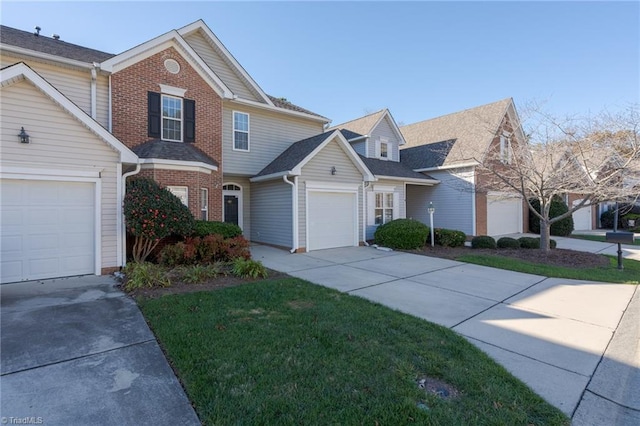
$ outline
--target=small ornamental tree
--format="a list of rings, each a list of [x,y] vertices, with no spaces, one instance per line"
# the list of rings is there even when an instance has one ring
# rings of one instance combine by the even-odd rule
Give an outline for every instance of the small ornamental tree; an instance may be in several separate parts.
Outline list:
[[[128,181],[126,194],[124,198],[124,209],[127,231],[134,236],[133,257],[136,262],[143,262],[163,238],[172,235],[184,236],[190,235],[193,229],[194,219],[190,211],[178,198],[165,188],[161,188],[155,181],[144,178],[136,178]]]

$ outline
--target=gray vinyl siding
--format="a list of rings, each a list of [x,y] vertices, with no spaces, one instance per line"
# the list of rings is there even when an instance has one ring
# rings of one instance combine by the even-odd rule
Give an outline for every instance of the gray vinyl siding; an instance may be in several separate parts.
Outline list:
[[[473,235],[473,186],[472,182],[473,168],[466,168],[455,172],[443,171],[429,172],[429,175],[442,182],[432,187],[427,187],[415,185],[407,185],[407,217],[415,219],[429,225],[429,215],[427,211],[429,202],[433,202],[435,208],[434,219],[434,227],[458,230],[462,231],[469,235]]]
[[[281,180],[275,180],[273,181],[261,182],[252,184],[250,200],[251,210],[251,241],[276,245],[289,248],[292,248],[293,241],[292,236],[292,223],[293,219],[292,210],[292,186],[285,183]]]
[[[361,140],[363,141],[356,142],[351,144],[351,145],[356,152],[357,153],[365,157],[367,156],[366,151],[366,146],[367,140]]]
[[[369,157],[375,157],[376,153],[376,144],[381,137],[386,138],[391,145],[391,155],[390,159],[394,161],[399,161],[399,140],[390,123],[388,117],[385,117],[373,130],[370,138],[369,139]]]
[[[1,89],[2,102],[0,112],[2,119],[0,146],[0,164],[23,164],[27,167],[41,167],[50,169],[71,170],[75,167],[93,168],[101,173],[101,257],[101,268],[117,267],[117,232],[117,164],[119,160],[119,154],[29,82],[24,80]],[[28,145],[19,143],[16,136],[23,125],[32,140]],[[65,177],[60,177],[59,181],[64,181]]]
[[[234,94],[241,98],[260,102],[264,102],[234,71],[227,61],[226,62],[221,54],[215,50],[214,46],[212,46],[200,32],[196,32],[186,37],[186,41]]]
[[[247,177],[230,176],[225,175],[223,178],[223,185],[231,183],[239,185],[242,189],[243,217],[243,234],[246,238],[250,238],[251,230],[251,185],[252,185]],[[224,206],[222,206],[223,210]]]
[[[2,68],[20,62],[24,62],[49,83],[84,111],[87,115],[91,116],[91,73],[89,69],[85,70],[80,70],[64,67],[59,67],[44,63],[11,56],[7,56],[3,54],[1,60]],[[97,81],[97,120],[103,127],[108,128],[108,76],[99,75]]]
[[[251,107],[240,106],[236,104],[225,102],[223,109],[223,167],[225,173],[238,175],[253,176],[258,173],[293,143],[300,140],[322,133],[324,128],[321,123],[314,121]],[[249,114],[250,129],[249,134],[249,151],[233,151],[233,110]]]
[[[298,178],[299,238],[299,247],[306,247],[306,224],[307,220],[306,215],[306,182],[321,182],[326,184],[335,183],[338,185],[343,184],[356,184],[360,185],[358,192],[358,231],[359,241],[363,241],[362,234],[362,219],[363,215],[362,192],[361,187],[363,180],[362,174],[353,163],[341,146],[337,142],[333,141],[328,144],[307,163],[302,169],[302,175]],[[332,176],[330,171],[335,165],[337,173]]]
[[[367,210],[371,207],[370,201],[375,196],[376,188],[381,186],[390,187],[394,187],[393,192],[398,194],[399,204],[397,210],[397,216],[393,219],[406,218],[406,201],[405,186],[404,182],[393,181],[389,180],[379,180],[372,183],[366,188],[366,197]],[[369,240],[373,239],[375,232],[379,225],[372,224],[372,216],[373,212],[366,211],[364,217],[367,222],[366,229],[366,239]]]

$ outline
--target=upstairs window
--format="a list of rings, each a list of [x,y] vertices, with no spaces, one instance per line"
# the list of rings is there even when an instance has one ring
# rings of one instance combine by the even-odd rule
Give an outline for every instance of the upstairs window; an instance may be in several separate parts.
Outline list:
[[[164,95],[162,97],[162,133],[161,138],[164,140],[182,142],[182,120],[183,116],[182,111],[182,99]]]
[[[387,159],[389,158],[389,153],[388,144],[386,143],[381,143],[380,148],[380,158]]]
[[[386,160],[391,159],[391,146],[387,138],[381,138],[376,142],[376,157],[380,159]]]
[[[195,142],[195,101],[177,96],[173,96],[154,92],[148,92],[148,136],[168,141],[179,142]]]
[[[240,112],[233,112],[233,149],[243,151],[249,151],[249,114],[244,113]]]
[[[510,164],[512,160],[512,154],[511,139],[510,134],[505,132],[500,137],[500,161],[503,163]]]

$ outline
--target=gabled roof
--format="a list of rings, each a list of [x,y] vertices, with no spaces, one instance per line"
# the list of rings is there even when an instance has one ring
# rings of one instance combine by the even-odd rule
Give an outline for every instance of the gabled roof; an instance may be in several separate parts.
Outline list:
[[[340,131],[347,140],[350,141],[353,139],[359,139],[365,137],[364,135],[344,129],[340,129]]]
[[[455,139],[456,141],[442,165],[447,166],[464,163],[468,163],[484,156],[505,117],[508,113],[513,116],[513,127],[519,129],[519,122],[511,97],[496,102],[408,125],[399,127],[407,143],[404,148],[412,147]]]
[[[448,155],[456,140],[452,138],[452,140],[443,141],[404,149],[400,151],[400,162],[413,170],[435,169],[443,166],[444,162]]]
[[[45,36],[0,25],[0,44],[4,45],[13,46],[31,51],[44,53],[78,61],[90,63],[104,61],[114,56],[113,54],[95,50]]]
[[[193,68],[221,97],[229,99],[233,98],[233,93],[225,84],[211,69],[175,29],[148,41],[117,55],[112,57],[101,63],[101,69],[108,72],[116,72],[171,47],[175,48]]]
[[[398,178],[422,181],[435,183],[439,182],[435,178],[415,171],[403,164],[399,162],[369,158],[360,155],[361,159],[373,174],[377,177]]]
[[[219,163],[210,157],[205,153],[190,143],[165,141],[159,140],[151,140],[135,147],[132,150],[142,159],[158,159],[200,163],[211,166],[217,170]]]
[[[200,19],[178,30],[177,33],[184,37],[191,33],[198,31],[202,32],[214,47],[215,49],[231,67],[240,78],[266,103],[273,106],[273,102],[239,63],[232,54],[228,51],[224,45],[215,35],[205,23]]]
[[[59,105],[84,126],[105,142],[113,149],[120,154],[120,161],[124,163],[138,163],[138,157],[127,147],[75,104],[62,94],[43,78],[24,63],[20,62],[0,70],[0,86],[4,87],[25,79],[29,81],[52,100]]]
[[[339,131],[328,131],[321,134],[295,142],[262,170],[258,174],[251,178],[252,181],[257,181],[289,175],[300,175],[302,167],[330,142],[333,140],[337,140],[354,163],[359,170],[365,175],[365,180],[374,180],[373,176],[367,167]]]
[[[328,120],[327,118],[323,116],[301,107],[292,103],[287,100],[282,98],[278,98],[270,95],[267,95],[272,102],[275,107],[292,111],[298,112],[315,116]]]
[[[332,130],[336,129],[347,130],[363,136],[370,136],[381,121],[387,118],[392,128],[400,141],[400,146],[405,143],[404,138],[393,117],[388,109],[384,109],[353,120],[330,127],[328,130]]]

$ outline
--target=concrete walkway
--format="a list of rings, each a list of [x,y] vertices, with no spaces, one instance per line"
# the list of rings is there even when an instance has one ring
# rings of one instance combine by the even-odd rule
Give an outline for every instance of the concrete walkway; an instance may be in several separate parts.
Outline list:
[[[0,407],[3,424],[25,423],[24,418],[34,424],[61,425],[111,425],[148,424],[161,425],[176,424],[199,425],[199,421],[184,392],[134,301],[115,288],[112,277],[83,277],[0,285],[1,304]]]
[[[636,286],[549,278],[399,252],[387,252],[368,247],[355,247],[325,250],[293,255],[286,251],[264,246],[252,246],[252,256],[269,268],[350,294],[359,296],[455,330],[492,357],[544,398],[569,416],[576,415],[574,424],[585,425],[607,424],[637,425],[640,408],[637,397],[624,396],[640,389],[640,369],[638,363],[639,301]],[[617,423],[595,421],[601,416],[611,419],[615,411]]]

